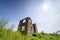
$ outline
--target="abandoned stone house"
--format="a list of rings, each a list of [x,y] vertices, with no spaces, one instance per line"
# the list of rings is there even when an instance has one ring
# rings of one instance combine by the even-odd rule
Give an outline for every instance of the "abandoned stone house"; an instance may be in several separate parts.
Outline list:
[[[27,17],[21,20],[20,21],[18,26],[18,30],[19,30],[25,34],[28,35],[34,33],[38,32],[37,31],[37,27],[35,23],[33,24],[32,25],[32,21],[30,17]]]

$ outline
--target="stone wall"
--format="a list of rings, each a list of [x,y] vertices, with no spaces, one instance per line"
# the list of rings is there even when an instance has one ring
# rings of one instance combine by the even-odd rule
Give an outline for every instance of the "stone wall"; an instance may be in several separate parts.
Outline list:
[[[36,24],[32,24],[32,21],[30,17],[27,17],[21,20],[20,21],[18,26],[18,30],[19,30],[25,34],[30,35],[28,34],[36,33],[37,32],[37,28]]]

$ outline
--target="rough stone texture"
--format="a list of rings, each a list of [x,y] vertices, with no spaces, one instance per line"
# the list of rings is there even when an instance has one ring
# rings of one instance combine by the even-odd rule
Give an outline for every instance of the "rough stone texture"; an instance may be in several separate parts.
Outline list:
[[[30,17],[27,17],[21,20],[20,21],[18,26],[18,30],[19,30],[24,33],[24,34],[29,35],[33,33],[36,33],[37,32],[37,28],[36,24],[32,24],[32,21]]]

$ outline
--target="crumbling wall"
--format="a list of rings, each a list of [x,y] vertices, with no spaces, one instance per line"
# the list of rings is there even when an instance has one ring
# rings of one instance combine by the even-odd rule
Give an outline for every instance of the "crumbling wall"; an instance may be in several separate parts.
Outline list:
[[[37,29],[36,26],[37,28],[36,24],[32,24],[32,21],[30,17],[27,17],[21,20],[20,21],[18,26],[18,30],[19,30],[25,34],[30,34],[38,32],[37,31]]]

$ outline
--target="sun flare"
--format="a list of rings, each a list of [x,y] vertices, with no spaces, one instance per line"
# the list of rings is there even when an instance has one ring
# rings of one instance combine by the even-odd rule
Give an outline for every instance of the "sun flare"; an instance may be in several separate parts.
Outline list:
[[[45,11],[48,11],[49,7],[49,4],[43,4],[42,8],[44,12]]]

